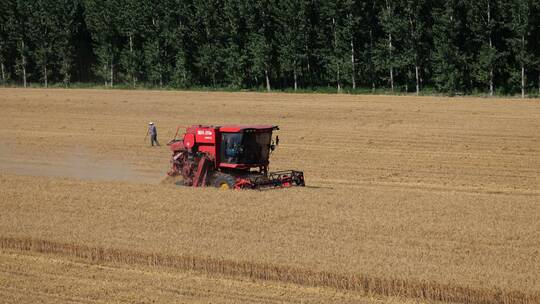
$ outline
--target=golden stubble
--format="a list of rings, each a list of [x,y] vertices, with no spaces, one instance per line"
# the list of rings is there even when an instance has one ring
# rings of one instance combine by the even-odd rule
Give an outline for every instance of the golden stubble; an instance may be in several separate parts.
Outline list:
[[[0,237],[47,242],[150,254],[207,258],[245,265],[273,265],[305,274],[328,273],[337,276],[370,278],[382,282],[378,293],[391,294],[388,289],[411,295],[427,288],[450,295],[469,294],[469,303],[482,298],[511,303],[521,303],[538,295],[540,283],[540,217],[538,177],[540,172],[540,105],[537,101],[364,96],[75,90],[0,90],[0,118],[8,128],[1,129],[0,175]],[[161,142],[165,143],[176,126],[197,123],[270,123],[280,125],[280,146],[272,157],[272,169],[303,169],[309,188],[278,191],[219,192],[212,189],[187,189],[159,183],[167,169],[169,153],[165,147],[151,149],[143,140],[146,124],[150,120],[157,122]],[[395,281],[407,287],[398,290]]]

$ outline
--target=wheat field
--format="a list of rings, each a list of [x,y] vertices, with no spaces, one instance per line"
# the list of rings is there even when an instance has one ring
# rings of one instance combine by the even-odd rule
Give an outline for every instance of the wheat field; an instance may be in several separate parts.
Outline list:
[[[4,127],[0,131],[0,266],[0,293],[21,294],[14,291],[37,287],[40,279],[24,281],[20,273],[50,274],[53,262],[115,268],[107,276],[122,277],[103,290],[121,289],[136,297],[138,283],[128,283],[126,271],[144,271],[150,276],[163,276],[171,272],[204,282],[213,298],[197,293],[193,301],[210,302],[226,294],[223,286],[233,281],[242,296],[229,302],[256,302],[265,289],[259,284],[294,284],[286,294],[289,301],[334,302],[360,301],[404,303],[413,301],[471,303],[540,303],[540,100],[326,95],[141,91],[0,89],[0,119]],[[280,145],[272,156],[271,169],[303,169],[308,187],[273,191],[218,191],[214,189],[193,189],[158,183],[168,169],[168,147],[151,148],[143,140],[147,121],[156,121],[161,143],[166,143],[177,127],[193,124],[264,123],[280,125]],[[160,294],[159,301],[175,300],[173,292],[162,294],[159,288],[175,288],[156,284],[147,287]],[[68,293],[78,299],[87,299],[92,287],[88,285],[80,290],[70,289]],[[24,302],[50,298],[44,292],[33,298],[19,298]],[[79,269],[69,275],[83,281]],[[339,291],[344,299],[328,296]],[[255,280],[254,286],[237,280]],[[16,276],[8,270],[20,266]],[[152,279],[139,277],[136,282]]]
[[[84,260],[40,254],[22,254],[18,252],[2,252],[0,256],[0,295],[0,303],[165,303],[299,303],[298,298],[305,303],[318,303],[403,304],[403,299],[392,297],[361,296],[350,292],[267,281],[256,281],[217,275],[207,275],[195,272],[162,269],[158,270],[151,267],[137,267],[114,264],[90,264]],[[407,304],[421,304],[426,302],[415,300],[406,300]]]

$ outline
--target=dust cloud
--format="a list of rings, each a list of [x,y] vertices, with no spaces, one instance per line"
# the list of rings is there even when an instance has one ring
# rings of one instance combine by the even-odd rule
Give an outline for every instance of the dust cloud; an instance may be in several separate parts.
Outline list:
[[[51,157],[44,155],[27,155],[16,152],[14,149],[4,144],[0,143],[0,173],[31,176],[42,176],[72,178],[82,180],[105,181],[126,181],[148,183],[157,183],[159,181],[136,170],[129,164],[121,160],[115,159],[99,159],[92,156],[92,152],[88,150],[80,151],[76,150],[62,153]]]

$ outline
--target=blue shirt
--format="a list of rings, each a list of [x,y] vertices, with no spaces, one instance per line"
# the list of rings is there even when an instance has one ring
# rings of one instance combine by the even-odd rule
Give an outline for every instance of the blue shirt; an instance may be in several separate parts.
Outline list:
[[[155,126],[156,125],[150,125],[148,128],[149,134],[152,135],[157,135],[157,130]]]

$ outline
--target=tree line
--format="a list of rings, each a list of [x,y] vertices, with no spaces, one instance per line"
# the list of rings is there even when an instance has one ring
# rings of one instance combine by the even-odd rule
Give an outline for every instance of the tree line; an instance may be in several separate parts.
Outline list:
[[[27,86],[30,82],[48,86],[52,83],[67,86],[75,82],[101,83],[107,86],[150,86],[179,88],[202,87],[242,89],[291,90],[321,88],[332,88],[338,91],[363,89],[418,93],[428,89],[453,95],[483,92],[487,94],[540,94],[540,0],[223,0],[0,0],[0,69],[1,83]]]

